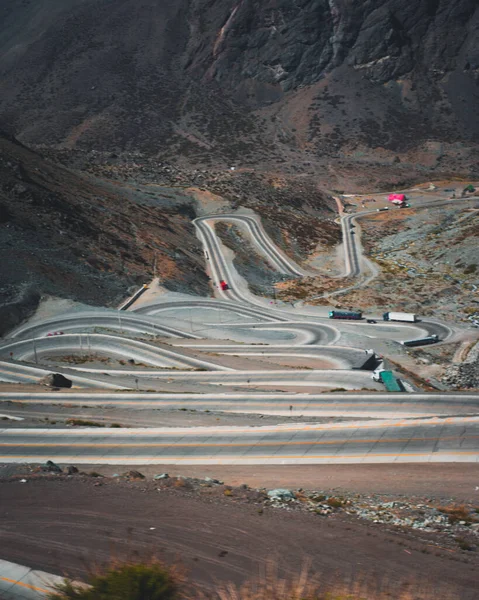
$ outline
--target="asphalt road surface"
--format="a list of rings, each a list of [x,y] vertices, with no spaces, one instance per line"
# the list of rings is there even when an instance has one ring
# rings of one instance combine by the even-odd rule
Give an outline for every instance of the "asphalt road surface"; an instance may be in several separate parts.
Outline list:
[[[324,417],[373,418],[377,419],[431,417],[436,416],[465,415],[479,415],[479,393],[455,393],[377,393],[321,394],[256,393],[252,392],[236,393],[100,393],[70,393],[52,392],[36,393],[13,392],[1,394],[0,405],[2,411],[21,416],[21,409],[15,409],[15,402],[24,405],[56,405],[63,404],[93,407],[121,407],[135,409],[182,409],[265,415]]]
[[[177,407],[254,414],[324,416],[377,419],[372,426],[369,420],[350,425],[328,425],[241,429],[179,429],[176,436],[162,429],[117,431],[26,430],[7,428],[0,432],[0,443],[6,460],[69,460],[77,462],[165,462],[219,464],[268,464],[329,462],[408,461],[476,461],[479,456],[476,431],[477,395],[417,394],[375,395],[385,389],[370,376],[379,359],[373,351],[341,345],[342,330],[375,341],[436,333],[444,340],[453,333],[447,325],[429,321],[418,323],[380,323],[376,326],[324,319],[324,309],[298,310],[253,296],[214,232],[213,223],[218,220],[235,222],[249,236],[259,253],[279,272],[296,278],[307,274],[273,244],[256,218],[242,215],[215,215],[194,221],[207,257],[207,265],[213,281],[227,280],[229,290],[216,286],[217,299],[188,298],[143,306],[137,311],[98,311],[78,312],[21,326],[0,347],[0,380],[7,381],[34,382],[45,376],[53,368],[45,360],[70,354],[96,354],[133,363],[119,368],[85,363],[54,367],[80,387],[95,387],[107,390],[146,389],[163,393],[126,395],[102,394],[83,395],[81,402],[89,406],[101,401],[104,405],[167,408]],[[362,276],[368,261],[362,257],[359,236],[350,232],[356,215],[343,216],[346,274]],[[172,315],[192,310],[229,312],[237,322],[207,324],[208,340],[186,330],[186,320]],[[308,368],[286,367],[255,362],[267,357],[269,361],[288,359],[303,360]],[[332,396],[316,392],[330,389],[369,390],[366,394]],[[25,403],[56,403],[64,395],[23,397]],[[337,368],[314,368],[314,360],[323,360]],[[65,335],[47,336],[53,330],[66,330]],[[231,336],[244,343],[224,343]],[[157,342],[159,336],[172,342]],[[13,397],[4,394],[7,403]]]
[[[326,424],[288,425],[272,427],[218,427],[129,429],[125,430],[89,428],[74,430],[13,428],[0,430],[0,462],[42,462],[51,459],[61,463],[95,464],[309,464],[392,462],[478,462],[479,417],[456,417],[444,418],[434,417],[429,419],[407,419]]]

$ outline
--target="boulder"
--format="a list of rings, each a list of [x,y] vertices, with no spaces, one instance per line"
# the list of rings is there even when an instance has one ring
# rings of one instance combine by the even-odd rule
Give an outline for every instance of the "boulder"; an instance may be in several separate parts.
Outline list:
[[[122,476],[130,480],[140,480],[145,479],[145,476],[141,473],[137,471],[133,470],[132,470],[123,474]]]
[[[287,501],[294,500],[296,496],[293,492],[287,489],[275,489],[267,492],[268,497],[272,500],[281,501]]]
[[[62,473],[62,469],[56,464],[50,460],[43,465],[42,464],[41,470],[45,472],[56,473]]]
[[[42,386],[43,385],[55,388],[72,388],[72,381],[67,378],[61,374],[56,373],[52,373],[42,378],[39,382]]]
[[[67,474],[69,475],[78,474],[79,472],[78,468],[74,466],[70,465],[67,469]]]
[[[204,480],[205,482],[218,485],[221,485],[225,482],[220,481],[220,480],[208,477],[205,477]]]

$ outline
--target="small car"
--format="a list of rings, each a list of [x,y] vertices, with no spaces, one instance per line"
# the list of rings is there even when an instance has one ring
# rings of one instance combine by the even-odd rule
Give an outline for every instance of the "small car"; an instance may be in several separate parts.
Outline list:
[[[372,319],[368,319],[367,322],[369,324],[376,324],[377,322],[377,321]]]
[[[64,332],[62,331],[57,331],[53,332],[49,332],[46,336],[47,337],[59,335],[64,335]]]
[[[223,290],[228,290],[229,288],[229,287],[228,283],[224,280],[223,280],[221,281],[220,282],[220,288]]]

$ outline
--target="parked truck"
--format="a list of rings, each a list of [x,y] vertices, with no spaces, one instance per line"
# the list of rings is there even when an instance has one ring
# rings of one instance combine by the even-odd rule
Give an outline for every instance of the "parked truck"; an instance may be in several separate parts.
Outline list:
[[[387,312],[383,314],[383,321],[392,321],[413,322],[417,322],[418,320],[416,315],[411,313],[393,312]]]
[[[362,318],[362,312],[356,311],[330,311],[329,314],[329,318],[332,319],[342,319],[357,320],[361,320]]]
[[[405,346],[410,347],[426,345],[437,343],[439,340],[438,336],[434,333],[433,335],[418,339],[407,341],[402,341],[401,344]]]
[[[393,372],[386,370],[382,369],[378,369],[373,372],[372,378],[374,381],[381,382],[385,386],[387,391],[392,392],[400,392],[404,391],[401,382],[395,377]]]

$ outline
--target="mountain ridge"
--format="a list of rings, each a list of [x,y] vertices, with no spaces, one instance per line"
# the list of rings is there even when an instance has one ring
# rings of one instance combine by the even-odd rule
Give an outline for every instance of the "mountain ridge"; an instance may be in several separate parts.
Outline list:
[[[0,102],[0,120],[9,124],[17,137],[28,144],[67,148],[140,151],[169,157],[181,156],[193,163],[215,161],[279,164],[289,160],[291,152],[307,153],[317,161],[351,157],[355,152],[390,161],[413,150],[426,155],[425,166],[432,160],[427,143],[443,144],[444,158],[457,162],[457,170],[466,172],[478,166],[467,150],[477,150],[479,83],[479,8],[474,0],[422,0],[412,3],[401,0],[371,0],[361,4],[347,0],[302,0],[293,5],[286,0],[269,0],[260,4],[247,0],[180,0],[152,1],[68,0],[59,7],[50,0],[16,2],[5,0],[0,38],[0,82],[8,90]]]

